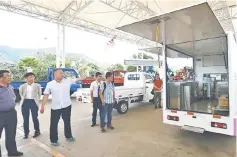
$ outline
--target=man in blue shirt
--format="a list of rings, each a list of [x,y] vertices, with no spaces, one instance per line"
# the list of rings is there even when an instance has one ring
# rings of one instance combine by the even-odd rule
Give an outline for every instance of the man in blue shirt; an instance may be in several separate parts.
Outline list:
[[[9,85],[10,81],[10,72],[6,70],[0,70],[0,139],[3,129],[5,129],[6,139],[5,137],[6,143],[6,148],[8,152],[8,156],[21,156],[24,154],[23,153],[18,151],[17,148],[15,139],[16,135],[17,123],[17,113],[15,109],[15,101],[16,97],[14,93],[13,87]],[[0,157],[1,157],[1,148],[0,150]]]
[[[107,118],[107,128],[113,130],[114,128],[112,124],[112,112],[115,101],[115,90],[114,85],[112,81],[113,81],[113,76],[111,72],[107,72],[105,76],[106,77],[106,81],[101,84],[100,91],[100,97],[102,102],[102,106],[106,107],[105,108],[105,114],[103,118],[105,119],[105,115]],[[104,130],[105,125],[104,120],[102,126],[101,124],[102,130],[100,131],[105,132],[105,128]]]

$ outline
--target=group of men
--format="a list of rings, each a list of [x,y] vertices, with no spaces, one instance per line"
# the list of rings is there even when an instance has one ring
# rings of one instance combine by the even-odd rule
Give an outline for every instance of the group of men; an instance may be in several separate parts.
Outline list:
[[[107,131],[105,129],[105,125],[107,124],[107,129],[109,129],[113,130],[114,128],[112,124],[112,111],[114,106],[115,100],[115,90],[113,82],[113,76],[111,72],[107,72],[105,76],[106,80],[105,82],[102,82],[102,74],[99,72],[97,72],[96,75],[96,79],[95,81],[91,83],[90,89],[91,93],[91,101],[93,104],[92,123],[91,127],[97,126],[96,125],[97,110],[99,110],[100,116],[100,123],[101,131],[103,132]],[[105,117],[107,117],[107,122],[106,124],[105,121]]]
[[[38,115],[39,107],[42,114],[44,113],[45,107],[50,94],[52,95],[50,127],[50,141],[53,146],[59,146],[60,144],[58,140],[58,122],[62,116],[64,123],[64,130],[65,138],[70,141],[75,141],[75,139],[72,135],[71,126],[71,114],[72,104],[70,96],[70,89],[71,85],[85,78],[70,79],[72,78],[64,78],[64,72],[60,69],[56,69],[54,73],[54,80],[48,83],[44,91],[44,94],[41,106],[40,105],[40,100],[42,92],[41,90],[41,86],[35,82],[35,77],[34,73],[25,73],[26,83],[20,86],[19,91],[21,98],[21,109],[23,118],[24,134],[24,139],[29,138],[29,116],[31,111],[35,131],[33,138],[40,136],[40,129]],[[0,70],[0,139],[3,129],[5,129],[6,138],[5,141],[6,148],[8,152],[8,156],[21,156],[24,154],[18,151],[15,140],[17,127],[17,112],[15,109],[15,100],[16,98],[13,87],[9,85],[11,81],[10,72],[6,70]],[[92,123],[91,127],[95,127],[96,125],[97,110],[99,110],[100,118],[100,124],[101,132],[106,132],[105,126],[107,125],[107,129],[113,130],[115,128],[112,124],[112,112],[115,101],[115,88],[113,82],[113,75],[110,71],[105,74],[106,81],[102,83],[102,74],[98,71],[96,74],[96,80],[90,85],[91,97],[91,101],[93,104]],[[161,100],[160,95],[157,95],[157,91],[161,89],[162,83],[158,75],[154,84],[155,97],[158,97],[159,102],[155,103],[156,108],[161,105],[160,100]],[[107,117],[107,122],[105,122],[105,117]],[[0,157],[1,157],[1,148],[0,150]]]
[[[41,90],[41,86],[35,82],[35,77],[34,73],[29,73],[25,74],[26,83],[20,86],[19,91],[21,98],[21,109],[23,117],[24,135],[24,139],[27,139],[29,136],[29,116],[31,111],[35,132],[33,136],[35,138],[40,135],[40,129],[38,117],[39,106],[40,108],[40,112],[43,114],[45,110],[45,106],[50,94],[52,95],[51,111],[50,126],[50,141],[53,146],[59,146],[60,144],[58,140],[58,122],[62,116],[64,123],[64,130],[65,138],[70,141],[75,141],[75,139],[72,135],[71,126],[71,112],[72,104],[70,96],[70,89],[71,85],[75,83],[84,79],[85,78],[70,79],[72,78],[64,78],[64,72],[60,69],[56,69],[54,73],[54,80],[48,83],[44,91],[44,94],[41,106],[40,105]],[[15,102],[16,96],[13,88],[10,84],[11,80],[10,76],[10,72],[6,70],[0,70],[0,139],[4,128],[6,136],[5,141],[6,148],[8,152],[8,156],[21,156],[24,154],[18,151],[17,149],[15,137],[16,137],[17,123],[17,112],[15,108],[16,103]],[[114,128],[111,123],[112,119],[112,112],[114,100],[114,86],[112,82],[112,73],[106,73],[106,79],[105,83],[101,83],[102,74],[98,72],[96,75],[97,80],[91,86],[92,91],[93,113],[92,127],[96,126],[96,118],[97,110],[100,109],[100,119],[101,131],[105,132],[105,117],[107,114],[107,128],[113,130]],[[0,148],[0,157],[2,156]]]

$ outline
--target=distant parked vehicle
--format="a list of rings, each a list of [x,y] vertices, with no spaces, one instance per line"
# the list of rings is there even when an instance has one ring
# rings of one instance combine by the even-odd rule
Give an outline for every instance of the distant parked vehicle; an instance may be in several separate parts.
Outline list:
[[[36,81],[41,85],[42,91],[42,92],[44,91],[46,86],[48,82],[52,81],[54,78],[54,74],[53,76],[55,69],[56,68],[50,67],[49,66],[48,71],[46,74],[47,76],[47,80],[45,81]],[[75,69],[71,68],[61,68],[61,71],[62,69],[66,78],[79,78],[79,75]],[[16,102],[18,102],[22,99],[21,98],[19,94],[19,87],[26,82],[22,81],[14,81],[9,85],[13,86],[16,97]],[[78,88],[81,88],[81,82],[77,82],[79,83],[73,84],[71,85],[70,94],[71,95],[75,92],[76,92]]]

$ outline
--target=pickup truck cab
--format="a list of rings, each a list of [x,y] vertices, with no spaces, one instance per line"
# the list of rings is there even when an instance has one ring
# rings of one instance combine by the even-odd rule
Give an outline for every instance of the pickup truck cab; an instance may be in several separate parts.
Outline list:
[[[153,88],[153,77],[149,74],[142,72],[127,72],[125,75],[124,80],[124,84],[123,86],[115,87],[115,95],[116,101],[113,108],[117,109],[118,113],[123,114],[125,114],[128,110],[130,104],[132,103],[144,101],[148,101],[152,99],[153,99],[153,94],[152,96],[151,92]],[[79,100],[83,102],[90,102],[90,89],[79,89],[76,94],[77,94],[78,101]]]
[[[47,79],[44,81],[36,81],[37,84],[38,82],[41,86],[42,90],[42,95],[44,90],[48,82],[52,81],[54,78],[54,74],[55,68],[51,67],[49,67],[46,76],[47,74]],[[79,74],[78,73],[75,69],[71,68],[60,68],[64,73],[65,78],[79,78]],[[9,84],[12,86],[13,86],[16,97],[16,102],[18,102],[22,99],[21,98],[19,94],[19,88],[23,83],[24,85],[25,81],[14,81]],[[71,85],[70,94],[71,95],[76,91],[77,91],[78,88],[81,88],[81,82],[77,82],[79,83],[73,84]]]

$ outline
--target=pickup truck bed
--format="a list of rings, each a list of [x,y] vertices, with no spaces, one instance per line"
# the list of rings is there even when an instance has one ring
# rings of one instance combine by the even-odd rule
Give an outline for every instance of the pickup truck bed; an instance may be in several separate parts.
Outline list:
[[[138,88],[134,87],[130,87],[118,86],[120,87],[115,87],[116,94],[115,97],[116,99],[123,98],[130,96],[130,97],[139,96],[143,95],[143,89],[142,87]],[[84,102],[89,102],[90,100],[90,89],[88,88],[79,88],[76,93],[76,94],[78,97],[83,96],[84,98]],[[87,99],[89,100],[86,100]]]

